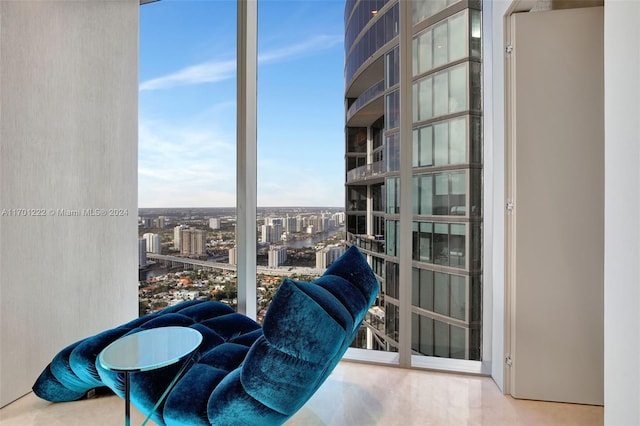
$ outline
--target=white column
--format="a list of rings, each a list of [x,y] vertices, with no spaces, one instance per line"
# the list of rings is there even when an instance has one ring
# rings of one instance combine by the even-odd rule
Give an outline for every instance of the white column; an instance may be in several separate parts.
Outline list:
[[[238,0],[237,49],[237,208],[236,238],[237,256],[238,311],[254,319],[256,318],[256,218],[257,196],[257,0]]]
[[[399,44],[400,56],[400,211],[399,261],[400,273],[400,292],[399,297],[400,305],[399,338],[400,366],[407,367],[411,366],[411,322],[412,250],[412,210],[413,206],[412,175],[412,62],[411,52],[412,34],[411,1],[400,1],[400,40]]]
[[[605,243],[604,276],[604,424],[609,425],[625,425],[640,424],[640,335],[640,226],[638,220],[640,216],[640,144],[640,127],[638,120],[640,113],[640,31],[637,25],[640,15],[640,3],[631,1],[616,1],[606,0],[605,5],[604,21],[605,129]]]
[[[504,174],[505,164],[504,131],[505,127],[504,80],[504,15],[512,2],[505,0],[483,0],[483,83],[484,87],[483,106],[484,187],[483,192],[483,215],[484,221],[483,252],[483,363],[490,364],[491,376],[501,390],[505,392],[505,367],[504,359],[505,349],[505,286],[504,282],[505,260],[504,240],[505,220]],[[487,333],[491,335],[488,340]]]

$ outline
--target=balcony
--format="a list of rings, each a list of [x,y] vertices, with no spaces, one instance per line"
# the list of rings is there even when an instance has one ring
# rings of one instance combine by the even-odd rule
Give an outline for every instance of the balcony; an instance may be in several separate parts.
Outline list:
[[[381,80],[370,87],[358,97],[348,109],[346,115],[346,121],[349,126],[365,126],[369,125],[383,114],[383,106],[384,80]]]
[[[386,164],[382,161],[373,163],[358,167],[347,172],[347,183],[353,183],[359,181],[368,180],[374,178],[381,178],[385,176],[386,170]]]
[[[383,235],[352,234],[348,234],[348,241],[352,244],[357,246],[361,249],[369,252],[374,253],[384,254],[385,250],[385,243]]]

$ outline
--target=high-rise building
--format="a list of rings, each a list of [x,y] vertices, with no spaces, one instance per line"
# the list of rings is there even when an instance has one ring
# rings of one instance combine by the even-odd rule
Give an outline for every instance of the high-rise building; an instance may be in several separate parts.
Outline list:
[[[237,260],[236,255],[237,257],[237,251],[236,247],[232,247],[234,248],[229,249],[228,253],[229,257],[229,259],[228,263],[231,265],[237,265]]]
[[[209,221],[209,227],[213,230],[217,230],[221,228],[221,222],[219,218],[210,218]]]
[[[275,223],[262,225],[261,228],[261,242],[266,243],[277,242],[281,240],[282,238],[283,227],[282,223],[276,222]]]
[[[321,249],[316,252],[316,269],[326,269],[340,257],[345,251],[344,246],[329,246]]]
[[[281,223],[275,223],[272,225],[273,229],[273,242],[277,242],[282,240],[283,228],[283,224]]]
[[[139,240],[138,238],[138,260],[139,268],[143,268],[148,265],[147,264],[147,255],[146,257],[147,250],[146,241],[144,238],[140,238]]]
[[[185,256],[200,257],[206,255],[206,232],[202,230],[192,227],[180,230],[181,249],[180,253]]]
[[[277,268],[286,261],[287,257],[287,246],[270,246],[268,253],[268,267],[273,268]]]
[[[298,232],[297,227],[297,218],[295,217],[287,217],[285,221],[285,231],[288,232],[293,233]]]
[[[261,231],[260,236],[260,241],[263,243],[267,243],[272,242],[271,231],[272,228],[271,225],[263,225],[260,227]]]
[[[268,225],[276,225],[278,224],[284,226],[285,222],[285,219],[280,217],[266,217],[265,220],[265,224]]]
[[[156,228],[160,229],[164,229],[166,221],[166,220],[165,216],[160,216],[153,220],[153,227]]]
[[[140,228],[150,228],[152,225],[152,219],[144,217],[140,217],[138,223]]]
[[[146,249],[147,253],[161,254],[161,240],[160,235],[152,233],[143,233],[143,238],[146,242]]]
[[[331,219],[328,215],[324,213],[320,215],[318,219],[318,223],[319,231],[325,231],[331,228],[331,227],[330,223]]]
[[[481,3],[472,1],[411,1],[413,22],[408,30],[400,31],[401,2],[391,1],[347,1],[345,6],[346,206],[348,244],[360,247],[380,279],[382,292],[376,304],[385,314],[383,325],[363,328],[353,346],[396,353],[399,349],[401,317],[409,316],[412,354],[476,360],[481,358],[482,213],[481,52]],[[411,195],[411,204],[404,202],[402,211],[400,193]],[[401,261],[400,251],[405,258],[411,250],[411,262]]]
[[[179,225],[175,227],[174,228],[174,238],[173,243],[175,251],[176,250],[181,251],[182,247],[181,240],[181,231],[188,228],[184,225]]]

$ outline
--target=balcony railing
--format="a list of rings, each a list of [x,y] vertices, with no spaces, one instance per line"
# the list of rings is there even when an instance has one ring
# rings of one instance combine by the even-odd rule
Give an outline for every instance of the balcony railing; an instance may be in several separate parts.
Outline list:
[[[385,333],[385,311],[381,308],[377,306],[374,306],[370,308],[365,317],[365,322],[371,327],[381,332]]]
[[[347,172],[347,183],[351,182],[365,179],[379,175],[382,175],[386,173],[386,165],[384,161],[379,161],[374,163],[358,167]]]
[[[349,242],[357,246],[361,249],[371,252],[376,253],[385,253],[385,243],[383,235],[352,234],[349,232],[348,237]]]
[[[348,122],[356,112],[370,101],[380,96],[384,93],[384,80],[382,80],[372,86],[360,95],[348,109],[346,116]]]

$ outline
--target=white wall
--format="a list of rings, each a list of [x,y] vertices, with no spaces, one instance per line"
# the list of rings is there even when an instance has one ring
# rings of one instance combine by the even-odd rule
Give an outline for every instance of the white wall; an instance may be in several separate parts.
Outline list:
[[[640,166],[640,27],[640,2],[631,1],[607,0],[605,4],[604,41],[605,89],[605,306],[605,425],[640,425]]]
[[[0,212],[0,343],[0,407],[28,392],[40,372],[57,352],[69,343],[137,316],[137,83],[139,3],[135,0],[115,1],[0,1]],[[63,217],[56,209],[90,209],[128,209],[125,216],[81,216]],[[23,212],[11,209],[44,209]]]

